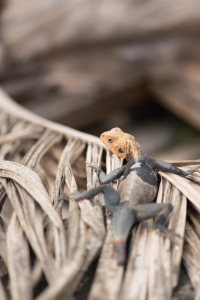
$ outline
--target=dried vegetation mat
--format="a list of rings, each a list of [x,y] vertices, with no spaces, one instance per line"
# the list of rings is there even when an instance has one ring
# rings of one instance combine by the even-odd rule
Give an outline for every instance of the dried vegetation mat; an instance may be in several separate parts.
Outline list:
[[[152,220],[143,222],[133,229],[129,239],[127,254],[127,264],[125,268],[118,266],[113,246],[110,215],[106,211],[103,196],[99,195],[90,201],[86,200],[77,202],[73,200],[63,202],[59,200],[65,192],[70,191],[89,189],[99,184],[96,173],[85,165],[85,161],[102,165],[108,172],[120,166],[121,160],[104,148],[99,139],[64,126],[42,119],[19,106],[0,91],[0,205],[2,214],[0,220],[0,300],[12,299],[17,300],[87,299],[91,300],[104,299],[171,299],[173,295],[173,290],[178,284],[181,261],[183,263],[198,299],[200,292],[199,286],[200,276],[200,174],[196,172],[187,179],[170,174],[160,172],[160,186],[156,202],[171,202],[174,207],[168,222],[168,227],[182,237],[178,242],[173,244],[170,240],[159,235],[152,230]],[[5,220],[3,215],[4,207],[10,201],[13,211],[9,220]],[[177,162],[177,165],[187,168],[200,164],[199,161]]]

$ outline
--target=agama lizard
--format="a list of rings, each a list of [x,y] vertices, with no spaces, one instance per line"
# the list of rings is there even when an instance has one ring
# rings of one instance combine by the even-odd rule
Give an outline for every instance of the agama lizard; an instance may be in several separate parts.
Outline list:
[[[156,196],[158,188],[158,171],[160,170],[173,173],[182,176],[186,176],[194,172],[196,169],[184,171],[166,162],[154,159],[142,154],[140,150],[140,146],[135,140],[134,136],[123,132],[120,128],[113,128],[112,130],[102,133],[100,137],[103,142],[111,151],[127,161],[126,165],[119,168],[106,175],[99,167],[92,165],[89,166],[93,168],[99,173],[99,180],[103,185],[94,188],[84,193],[77,192],[70,194],[70,197],[76,200],[89,199],[100,193],[104,194],[105,201],[107,209],[112,215],[112,228],[116,252],[117,252],[118,264],[122,266],[125,262],[125,244],[130,231],[134,224],[150,218],[154,218],[153,227],[155,229],[162,234],[169,236],[171,234],[169,230],[162,225],[174,207],[168,203],[152,203]],[[116,191],[109,183],[118,179],[123,176]]]

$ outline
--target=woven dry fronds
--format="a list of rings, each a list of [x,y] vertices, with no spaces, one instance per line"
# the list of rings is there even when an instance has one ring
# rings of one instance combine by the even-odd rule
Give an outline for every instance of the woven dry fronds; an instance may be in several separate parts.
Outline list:
[[[169,239],[158,235],[152,229],[152,220],[144,221],[133,229],[128,251],[128,257],[126,269],[118,265],[114,249],[110,216],[105,213],[102,195],[96,196],[92,201],[86,200],[77,202],[71,199],[68,204],[59,200],[66,191],[89,189],[99,184],[97,174],[85,165],[85,161],[102,165],[109,172],[121,165],[121,160],[109,151],[105,151],[100,139],[38,117],[18,105],[7,97],[1,89],[0,94],[0,184],[0,205],[2,213],[0,220],[0,299],[26,300],[33,299],[42,300],[65,299],[75,299],[76,291],[82,287],[93,262],[99,257],[88,296],[89,300],[104,299],[108,300],[121,299],[168,299],[172,297],[173,289],[178,283],[181,260],[182,260],[198,297],[199,292],[200,270],[199,248],[200,244],[200,189],[199,185],[200,176],[197,172],[190,176],[190,180],[175,175],[160,172],[161,180],[157,198],[157,202],[171,202],[174,207],[168,222],[168,227],[182,237],[173,244]],[[12,204],[13,212],[6,225],[3,219],[4,207],[9,200]],[[176,165],[182,165],[189,169],[193,165],[198,165],[199,161],[180,162]],[[103,158],[104,151],[106,155],[106,166]],[[83,294],[82,299],[87,299]]]

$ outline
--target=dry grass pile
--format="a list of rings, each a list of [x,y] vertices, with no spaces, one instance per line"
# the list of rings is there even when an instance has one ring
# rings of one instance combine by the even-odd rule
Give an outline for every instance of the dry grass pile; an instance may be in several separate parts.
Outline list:
[[[13,210],[10,220],[7,225],[1,216],[0,223],[0,251],[1,259],[0,278],[0,299],[18,299],[22,300],[35,299],[39,300],[60,299],[77,299],[77,293],[85,287],[91,264],[100,256],[92,278],[88,299],[170,299],[174,288],[178,283],[181,259],[186,269],[198,299],[199,290],[200,270],[199,248],[200,244],[200,176],[198,172],[189,176],[191,180],[160,172],[161,180],[156,202],[169,202],[173,204],[174,208],[168,223],[169,228],[181,236],[177,243],[173,243],[168,239],[160,236],[152,231],[152,220],[143,222],[133,229],[129,245],[127,265],[125,269],[118,265],[114,251],[110,223],[110,216],[105,213],[104,202],[101,195],[95,197],[92,201],[86,200],[78,202],[71,200],[65,204],[58,199],[67,191],[74,191],[78,189],[90,188],[99,184],[96,174],[84,164],[85,160],[105,165],[102,159],[102,153],[106,153],[106,170],[109,172],[122,164],[120,160],[108,151],[103,150],[103,146],[98,138],[74,130],[41,118],[20,107],[11,100],[1,90],[0,95],[0,120],[1,124],[0,149],[0,204],[2,212],[7,201],[11,202]],[[176,162],[186,168],[190,168],[194,165],[198,165],[200,161]],[[78,299],[86,299],[83,293]]]

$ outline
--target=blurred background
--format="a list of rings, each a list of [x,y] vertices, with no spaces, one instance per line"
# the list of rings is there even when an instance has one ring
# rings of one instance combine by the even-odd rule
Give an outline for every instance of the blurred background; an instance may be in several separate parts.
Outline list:
[[[42,1],[12,0],[0,0],[0,85],[10,96],[23,106],[41,116],[66,125],[98,136],[104,131],[118,126],[124,131],[133,134],[141,145],[142,151],[150,156],[167,160],[195,159],[200,157],[200,0],[185,1],[181,0],[172,1],[158,0],[140,1],[132,0],[104,0],[100,1],[90,0],[46,0]]]

